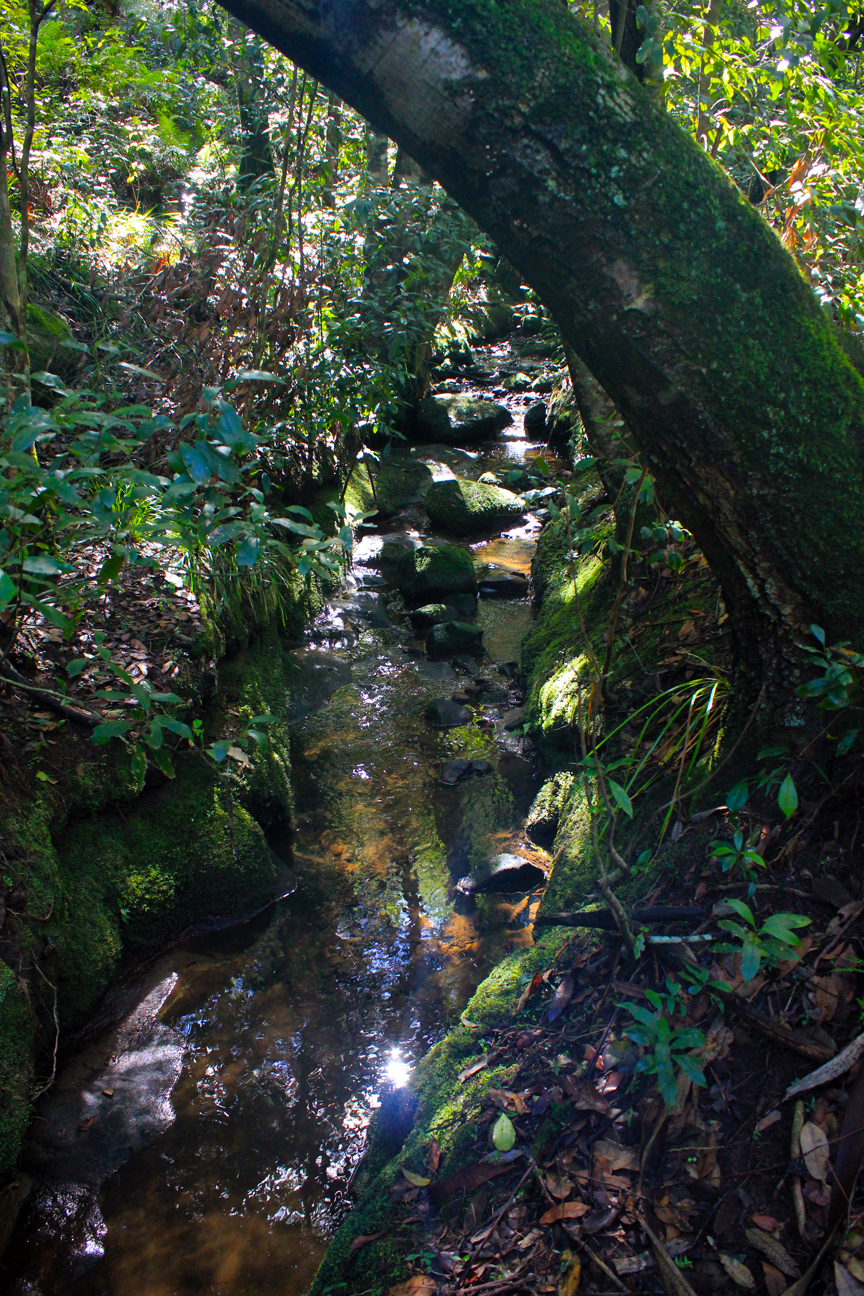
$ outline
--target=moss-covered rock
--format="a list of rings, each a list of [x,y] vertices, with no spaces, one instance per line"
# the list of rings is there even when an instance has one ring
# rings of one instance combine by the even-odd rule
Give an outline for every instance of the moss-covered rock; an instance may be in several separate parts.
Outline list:
[[[496,485],[458,479],[450,479],[432,483],[426,494],[424,503],[432,523],[453,534],[469,536],[498,529],[521,518],[525,510],[525,502],[521,497]]]
[[[426,651],[431,658],[440,659],[456,654],[466,653],[479,656],[483,650],[483,630],[478,626],[456,621],[447,621],[433,626],[426,639]]]
[[[391,516],[407,505],[418,502],[433,479],[431,470],[424,464],[400,458],[381,459],[381,461],[370,465],[365,462],[354,465],[345,495],[345,503],[357,513],[377,512],[384,516]]]
[[[503,428],[512,422],[512,417],[506,408],[493,402],[480,400],[461,394],[425,396],[418,406],[415,421],[415,436],[421,440],[459,446],[491,439]]]
[[[248,748],[245,762],[231,760],[219,772],[193,753],[175,755],[176,778],[139,796],[127,753],[118,742],[100,750],[86,743],[64,767],[58,761],[56,785],[35,780],[15,802],[7,794],[2,826],[9,882],[25,890],[28,920],[8,919],[3,932],[14,967],[0,964],[0,1175],[13,1165],[29,1113],[36,1054],[53,1048],[53,995],[47,984],[56,985],[61,1031],[81,1021],[125,961],[141,957],[204,916],[251,913],[273,895],[279,863],[265,840],[265,831],[285,832],[292,816],[288,727],[292,663],[273,622],[220,669],[219,689],[202,716],[209,737],[229,737]],[[272,715],[266,748],[242,738],[252,716]],[[33,972],[36,961],[48,982]]]
[[[526,832],[532,841],[545,848],[551,847],[557,833],[562,812],[573,785],[575,775],[569,771],[560,771],[545,781],[530,808],[526,822]]]
[[[422,633],[441,623],[453,619],[453,612],[451,607],[442,603],[426,604],[409,612],[409,618],[413,627],[418,633]]]
[[[449,545],[435,546],[421,546],[403,555],[398,564],[398,571],[400,590],[409,601],[419,603],[456,594],[476,595],[478,586],[472,558],[468,551]]]
[[[553,453],[560,457],[568,457],[571,440],[581,435],[581,419],[575,403],[569,376],[565,373],[560,377],[553,390],[545,420],[545,429],[548,446]]]

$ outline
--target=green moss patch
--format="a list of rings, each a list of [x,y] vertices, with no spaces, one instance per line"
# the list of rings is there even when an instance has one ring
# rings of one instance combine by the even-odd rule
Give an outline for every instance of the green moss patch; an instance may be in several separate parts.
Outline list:
[[[502,526],[519,520],[525,512],[525,502],[521,497],[500,487],[485,483],[456,479],[433,482],[426,493],[424,502],[428,514],[434,524],[453,534],[469,536],[498,529]]]

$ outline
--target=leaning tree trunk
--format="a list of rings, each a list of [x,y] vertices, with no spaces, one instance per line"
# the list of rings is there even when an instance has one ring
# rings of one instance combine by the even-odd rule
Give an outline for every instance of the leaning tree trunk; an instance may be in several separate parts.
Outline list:
[[[541,296],[567,339],[622,413],[671,506],[695,536],[722,583],[744,665],[754,679],[768,681],[779,700],[792,698],[800,658],[795,646],[813,620],[831,636],[864,643],[864,454],[864,384],[844,357],[812,292],[766,223],[595,35],[555,0],[228,0],[233,11],[404,146],[485,229]]]

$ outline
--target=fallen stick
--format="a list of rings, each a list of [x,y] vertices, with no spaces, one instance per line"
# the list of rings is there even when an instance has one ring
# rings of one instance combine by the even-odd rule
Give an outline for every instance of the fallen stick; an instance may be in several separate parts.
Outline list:
[[[837,1055],[816,1070],[801,1079],[794,1082],[788,1087],[783,1099],[784,1102],[802,1093],[838,1078],[852,1068],[864,1054],[864,1033],[861,1033]]]

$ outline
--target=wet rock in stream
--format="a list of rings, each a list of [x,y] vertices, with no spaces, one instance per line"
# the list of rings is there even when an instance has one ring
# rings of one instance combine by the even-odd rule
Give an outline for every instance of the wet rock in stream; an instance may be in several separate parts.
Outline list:
[[[547,874],[540,865],[512,853],[502,853],[479,865],[457,882],[457,890],[463,894],[470,895],[492,892],[512,892],[529,891],[545,883]]]
[[[436,546],[421,546],[403,554],[398,566],[399,586],[404,596],[412,602],[428,602],[436,599],[446,599],[452,595],[477,595],[477,580],[471,555],[465,550],[449,545]]]
[[[474,398],[466,394],[427,395],[419,404],[415,424],[416,437],[455,446],[480,442],[492,438],[504,427],[512,423],[512,416],[507,408],[493,402]]]
[[[293,723],[306,717],[323,707],[335,691],[349,682],[351,678],[351,664],[333,654],[305,648],[298,648],[287,654],[297,671],[292,683],[291,703],[288,712],[288,722]]]
[[[490,563],[478,573],[479,593],[482,598],[519,598],[526,597],[530,591],[530,583],[525,576],[494,565]]]
[[[499,486],[454,478],[447,480],[434,482],[426,492],[424,503],[428,514],[433,523],[454,534],[468,536],[493,531],[521,519],[525,511],[525,502],[521,497]]]
[[[486,760],[464,759],[459,759],[445,762],[440,773],[440,781],[446,785],[453,786],[470,775],[486,776],[492,773],[493,769],[492,763]]]
[[[439,728],[447,728],[460,726],[469,723],[472,717],[469,708],[454,702],[448,698],[438,698],[429,703],[425,710],[425,718],[431,726]]]
[[[454,654],[468,653],[478,655],[483,653],[483,631],[480,627],[457,621],[448,621],[433,626],[426,639],[426,650],[429,656],[434,659],[447,658]]]

